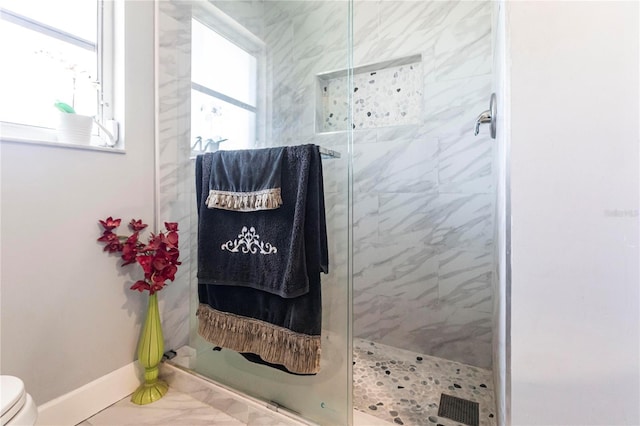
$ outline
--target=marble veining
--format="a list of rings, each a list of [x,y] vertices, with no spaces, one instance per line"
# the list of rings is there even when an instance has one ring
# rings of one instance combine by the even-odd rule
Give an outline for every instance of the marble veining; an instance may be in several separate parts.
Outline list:
[[[474,76],[490,73],[492,65],[490,16],[480,16],[475,18],[463,19],[455,23],[448,25],[434,46],[435,72],[435,80],[453,79]]]
[[[363,2],[355,2],[354,58],[369,63],[420,53],[422,60],[423,105],[418,124],[404,126],[394,126],[354,131],[354,331],[356,336],[483,367],[491,366],[491,321],[493,298],[491,284],[494,278],[494,156],[494,142],[483,133],[478,137],[472,136],[473,123],[478,111],[484,110],[491,88],[491,2]]]
[[[480,136],[474,140],[469,137],[453,143],[445,144],[443,140],[439,140],[439,148],[440,156],[438,164],[438,181],[441,192],[446,193],[492,193],[494,184],[493,171],[493,160],[495,156],[495,142],[489,137],[484,135]]]
[[[418,89],[422,96],[418,116],[407,122],[378,123],[381,127],[369,128],[366,100],[353,106],[366,117],[354,118],[353,177],[354,335],[479,366],[491,365],[490,326],[492,299],[494,224],[494,145],[482,128],[480,137],[473,137],[473,123],[479,111],[484,111],[491,88],[491,2],[354,1],[354,61],[356,68],[416,55],[422,57]],[[346,111],[330,111],[318,102],[324,88],[314,77],[346,68],[347,44],[325,31],[344,30],[337,24],[345,19],[336,2],[306,1],[264,2],[269,79],[272,86],[270,144],[315,143],[340,146],[345,139],[330,140],[336,135],[321,133],[328,114],[334,113],[335,128],[344,128]],[[348,96],[360,94],[337,80],[334,94],[326,98],[347,107]],[[331,173],[326,179],[334,189],[345,183]],[[371,98],[381,111],[394,105]],[[331,259],[339,262],[346,257],[334,252]],[[334,236],[340,236],[343,228],[334,228]],[[345,198],[331,197],[327,205]],[[332,249],[347,249],[338,243]]]
[[[440,255],[438,268],[440,273],[438,285],[440,299],[445,303],[460,308],[467,308],[486,313],[492,313],[492,287],[491,283],[493,262],[493,253],[488,251],[465,251],[454,249]]]
[[[190,117],[190,62],[185,60],[190,54],[191,9],[186,4],[172,1],[157,2],[157,26],[156,39],[158,55],[158,67],[157,80],[158,100],[156,122],[158,133],[158,178],[159,183],[158,216],[159,226],[165,221],[178,221],[180,233],[181,263],[176,278],[160,296],[160,308],[166,349],[176,349],[188,343],[189,329],[189,290],[192,236],[191,229],[191,208],[193,197],[191,189],[193,182],[189,160],[190,152],[190,133],[188,124]]]
[[[188,395],[192,398],[224,414],[229,416],[242,425],[255,426],[304,426],[307,422],[302,422],[269,410],[264,406],[253,400],[223,388],[167,363],[161,365],[161,375],[169,384],[171,389]]]
[[[362,143],[354,146],[354,193],[363,193],[380,192],[391,193],[424,192],[436,190],[437,184],[437,158],[438,146],[437,139],[399,139],[383,143]]]
[[[215,424],[221,426],[303,426],[308,424],[270,410],[254,401],[243,396],[227,390],[164,362],[160,367],[162,377],[170,384],[169,391],[163,398],[150,404],[141,406],[132,403],[129,396],[101,411],[78,425],[80,426],[117,425],[164,425],[168,426],[179,425],[190,426]]]
[[[314,9],[309,8],[304,13],[298,13],[293,9],[291,13],[293,28],[296,39],[294,46],[294,60],[314,57],[346,48],[346,29],[345,25],[348,14],[348,10],[345,2],[333,2],[311,1],[316,4]],[[306,2],[290,2],[293,4]]]
[[[140,425],[179,425],[190,426],[215,424],[222,426],[240,426],[246,424],[208,405],[197,400],[189,395],[170,388],[169,392],[161,399],[151,404],[142,406],[134,404],[127,397],[88,419],[80,424],[85,426]]]
[[[247,0],[239,1],[217,0],[210,0],[213,5],[228,15],[233,17],[237,22],[252,33],[260,38],[264,39],[265,35],[265,26],[264,19],[265,11],[264,2],[260,0]]]
[[[490,366],[491,308],[494,300],[490,284],[495,278],[492,246],[494,242],[495,147],[482,128],[480,138],[472,135],[473,120],[486,106],[491,87],[491,2],[355,1],[353,64],[357,67],[420,54],[422,70],[414,91],[421,91],[422,98],[411,123],[397,123],[354,131],[354,335],[479,366]],[[316,75],[348,67],[347,12],[344,1],[214,1],[213,3],[266,43],[265,141],[259,141],[264,146],[319,143],[343,152],[344,158],[327,167],[325,175],[332,269],[325,292],[329,329],[343,330],[341,305],[332,299],[342,297],[346,273],[346,151],[347,135],[323,135],[317,133]],[[179,220],[182,240],[184,273],[161,298],[166,346],[175,348],[189,340],[186,326],[192,318],[186,301],[195,298],[189,290],[195,273],[195,216],[193,212],[193,173],[189,159],[190,73],[190,7],[183,1],[158,1],[158,113],[160,201],[160,220]]]

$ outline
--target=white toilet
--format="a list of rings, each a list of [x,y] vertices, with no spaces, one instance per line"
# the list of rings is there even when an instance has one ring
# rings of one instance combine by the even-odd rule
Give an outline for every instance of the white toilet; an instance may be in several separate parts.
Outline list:
[[[0,394],[1,410],[0,425],[15,426],[33,426],[36,421],[38,413],[37,408],[31,396],[25,390],[24,382],[17,377],[1,375]]]

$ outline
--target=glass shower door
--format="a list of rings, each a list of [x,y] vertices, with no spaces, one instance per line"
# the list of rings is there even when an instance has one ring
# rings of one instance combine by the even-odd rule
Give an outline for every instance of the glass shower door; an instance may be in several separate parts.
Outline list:
[[[157,15],[160,67],[158,82],[162,131],[175,134],[175,157],[178,186],[184,190],[175,193],[177,208],[185,208],[191,225],[189,235],[180,242],[191,246],[182,268],[190,271],[190,302],[188,344],[197,351],[194,371],[226,386],[321,424],[345,425],[351,422],[351,346],[349,313],[348,168],[349,129],[330,131],[320,123],[323,118],[323,74],[349,68],[349,2],[315,1],[192,1],[158,1]],[[263,365],[250,362],[238,353],[228,349],[219,350],[198,335],[198,320],[195,315],[199,303],[197,287],[197,218],[194,183],[194,155],[206,151],[287,146],[315,143],[333,154],[323,156],[324,192],[329,252],[329,274],[321,275],[322,309],[321,359],[319,374],[304,376],[294,375]],[[344,111],[344,120],[348,120],[349,85],[344,84],[340,95],[332,98]]]

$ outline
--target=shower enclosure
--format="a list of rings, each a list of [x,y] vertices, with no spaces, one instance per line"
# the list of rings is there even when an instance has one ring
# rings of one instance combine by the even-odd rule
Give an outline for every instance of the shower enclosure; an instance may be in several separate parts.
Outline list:
[[[167,336],[167,347],[176,348],[186,344],[198,351],[192,368],[199,373],[277,407],[323,424],[348,424],[350,415],[350,369],[351,361],[348,223],[348,188],[349,132],[330,132],[317,128],[326,98],[321,87],[326,72],[339,71],[344,77],[350,67],[349,2],[162,1],[157,3],[158,110],[161,217],[179,216],[184,235],[181,245],[190,244],[189,258],[183,259],[182,282],[189,283],[190,294],[176,294],[174,308],[164,308],[175,313],[175,324],[165,324],[165,329],[178,330],[173,336]],[[217,350],[198,335],[195,311],[197,307],[196,246],[197,224],[194,181],[194,156],[205,151],[294,145],[315,143],[324,149],[323,163],[329,254],[329,274],[322,276],[322,351],[320,372],[313,376],[294,376],[266,366],[252,363],[231,350]],[[344,129],[348,124],[349,86],[346,81],[337,89]]]
[[[396,424],[431,424],[439,408],[424,392],[446,393],[480,401],[480,424],[496,424],[491,369],[495,369],[497,317],[498,263],[496,215],[498,152],[486,129],[473,136],[475,117],[486,108],[495,80],[493,44],[498,6],[497,2],[421,1],[158,1],[156,10],[157,108],[158,220],[179,220],[184,257],[178,285],[168,288],[162,308],[167,349],[189,345],[197,351],[191,369],[218,382],[320,424],[350,425],[353,408]],[[216,349],[197,335],[196,212],[193,157],[199,152],[305,144],[314,143],[327,150],[322,159],[330,255],[328,275],[322,275],[323,318],[321,372],[314,376],[296,376],[249,362],[233,351]],[[425,371],[435,365],[448,367],[447,371]],[[468,382],[454,380],[463,371]],[[452,420],[436,418],[443,425]]]
[[[441,393],[479,402],[478,424],[495,424],[492,369],[494,306],[497,262],[495,221],[497,177],[495,142],[485,127],[474,137],[474,123],[477,115],[488,107],[493,81],[492,37],[498,2],[421,1],[354,2],[353,142],[353,261],[354,407],[395,424],[427,425],[435,423],[458,424],[439,416]]]

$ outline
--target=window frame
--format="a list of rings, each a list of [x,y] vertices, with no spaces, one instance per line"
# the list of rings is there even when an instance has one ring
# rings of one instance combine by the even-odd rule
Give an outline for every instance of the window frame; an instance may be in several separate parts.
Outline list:
[[[115,150],[121,151],[122,145],[118,134],[119,127],[117,122],[114,118],[114,60],[115,55],[114,48],[115,19],[114,2],[106,0],[97,0],[97,35],[95,44],[58,28],[53,27],[30,18],[0,7],[0,23],[4,21],[11,22],[38,33],[84,48],[90,47],[94,49],[96,54],[96,60],[97,80],[100,85],[96,99],[97,105],[97,111],[96,120],[110,131],[116,140],[114,145],[106,144],[107,137],[96,134],[92,135],[92,145],[88,146],[58,142],[56,129],[27,124],[0,121],[0,141],[31,143],[74,148],[102,150],[110,151]]]
[[[262,40],[236,21],[209,2],[192,3],[192,10],[191,19],[195,20],[255,57],[256,61],[256,103],[255,107],[196,83],[191,80],[191,90],[196,90],[206,95],[211,96],[249,111],[255,113],[255,141],[256,147],[263,146],[266,142],[266,45]],[[190,146],[192,141],[190,136]]]

